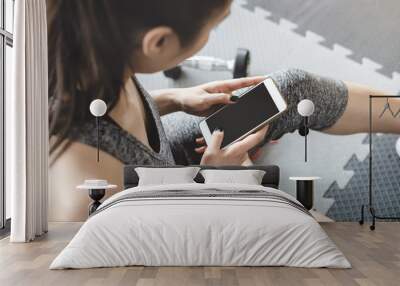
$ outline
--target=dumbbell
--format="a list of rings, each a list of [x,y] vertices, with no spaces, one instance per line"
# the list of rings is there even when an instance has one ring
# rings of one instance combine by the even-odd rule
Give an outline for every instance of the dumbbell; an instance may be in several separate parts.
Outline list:
[[[187,67],[200,70],[209,71],[229,71],[233,73],[233,78],[237,78],[246,77],[248,74],[248,69],[250,62],[250,52],[248,49],[240,48],[237,51],[236,56],[234,60],[226,60],[218,58],[207,56],[195,56],[188,59],[183,62],[179,65],[173,68],[167,70],[163,72],[166,77],[176,80],[180,78],[182,73],[182,67]]]

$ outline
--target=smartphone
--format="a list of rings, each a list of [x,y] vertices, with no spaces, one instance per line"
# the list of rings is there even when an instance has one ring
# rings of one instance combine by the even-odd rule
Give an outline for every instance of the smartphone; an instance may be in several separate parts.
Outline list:
[[[211,137],[214,130],[219,129],[224,131],[224,136],[221,149],[241,140],[261,128],[284,112],[287,108],[287,104],[274,82],[271,78],[267,78],[266,80],[250,89],[240,96],[234,104],[227,105],[217,111],[199,123],[199,127],[208,146],[211,141]]]

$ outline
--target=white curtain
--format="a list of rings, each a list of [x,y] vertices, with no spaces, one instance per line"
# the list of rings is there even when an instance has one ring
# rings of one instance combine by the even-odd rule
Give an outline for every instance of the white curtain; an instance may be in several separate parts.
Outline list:
[[[8,108],[6,112],[6,153],[6,166],[8,169],[7,186],[11,188],[11,234],[10,241],[15,242],[28,242],[47,231],[48,164],[48,80],[46,4],[46,0],[16,0],[15,5],[15,14],[14,51],[15,63],[13,76],[14,92],[10,98],[6,98]]]

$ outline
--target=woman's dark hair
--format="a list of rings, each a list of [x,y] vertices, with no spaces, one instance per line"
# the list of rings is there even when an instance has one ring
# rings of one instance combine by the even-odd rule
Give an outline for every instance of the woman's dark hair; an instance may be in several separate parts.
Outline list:
[[[212,13],[225,6],[231,0],[80,0],[48,0],[48,47],[49,69],[49,112],[50,136],[56,135],[56,140],[52,142],[50,152],[56,150],[70,134],[72,127],[83,123],[91,117],[89,110],[90,102],[96,98],[104,99],[110,110],[116,103],[124,83],[124,75],[128,68],[132,65],[131,60],[134,50],[141,45],[141,37],[146,30],[158,26],[169,26],[177,33],[183,46],[188,45],[198,34]]]

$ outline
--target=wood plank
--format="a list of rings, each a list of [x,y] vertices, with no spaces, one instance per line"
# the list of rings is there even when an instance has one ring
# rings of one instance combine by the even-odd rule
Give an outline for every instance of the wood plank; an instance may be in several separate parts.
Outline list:
[[[330,222],[334,222],[334,220],[315,210],[310,210],[310,212],[313,216],[318,222],[325,222],[323,223]]]
[[[367,225],[360,226],[356,223],[320,223],[330,237],[346,255],[352,264],[353,269],[315,269],[280,267],[142,267],[144,266],[93,269],[49,271],[48,266],[55,257],[70,240],[80,227],[81,223],[50,223],[50,232],[32,243],[24,244],[9,244],[8,239],[0,240],[0,286],[16,285],[83,285],[87,286],[94,285],[178,286],[183,285],[204,286],[227,285],[231,286],[302,285],[306,286],[333,285],[359,285],[363,286],[398,285],[398,273],[400,273],[400,223],[388,222],[384,223],[380,222],[374,232],[370,231]]]

